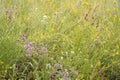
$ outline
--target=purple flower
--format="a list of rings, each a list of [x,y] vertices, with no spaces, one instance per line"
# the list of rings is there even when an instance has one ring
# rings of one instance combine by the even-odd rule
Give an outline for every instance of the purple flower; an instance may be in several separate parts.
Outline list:
[[[40,52],[43,53],[47,53],[47,48],[42,46],[40,48]]]
[[[57,63],[53,66],[57,69],[62,69],[62,65],[58,63]]]
[[[52,79],[50,80],[54,80],[55,78],[55,74],[53,74],[48,77]]]
[[[28,58],[31,58],[31,54],[26,54],[27,59]]]
[[[19,64],[16,64],[16,67],[19,67]]]
[[[34,45],[34,42],[28,42],[28,43],[24,45],[24,48],[26,53],[30,53],[36,49]]]
[[[66,70],[65,69],[64,76],[68,77],[69,75],[68,71]]]
[[[64,73],[64,80],[70,80],[68,70],[66,69]]]
[[[100,71],[98,71],[98,75],[101,76],[102,74],[102,72]]]

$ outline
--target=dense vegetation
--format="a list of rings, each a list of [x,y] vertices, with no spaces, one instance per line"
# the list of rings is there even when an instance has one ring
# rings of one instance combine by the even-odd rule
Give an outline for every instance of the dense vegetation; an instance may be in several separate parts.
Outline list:
[[[0,80],[120,80],[120,24],[119,9],[118,4],[116,0],[0,0]]]

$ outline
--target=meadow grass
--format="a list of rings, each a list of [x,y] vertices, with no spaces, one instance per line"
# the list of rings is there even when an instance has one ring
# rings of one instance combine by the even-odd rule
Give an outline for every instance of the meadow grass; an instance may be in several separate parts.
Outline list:
[[[116,0],[108,0],[110,1],[102,0],[46,0],[0,0],[0,79],[3,80],[34,80],[120,80],[120,58],[119,60],[120,54],[120,29],[119,6]]]

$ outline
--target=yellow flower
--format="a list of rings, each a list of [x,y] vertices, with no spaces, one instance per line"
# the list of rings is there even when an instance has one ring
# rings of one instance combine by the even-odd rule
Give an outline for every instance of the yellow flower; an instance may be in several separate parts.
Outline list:
[[[51,28],[51,31],[54,32],[56,30],[53,28]]]
[[[110,11],[109,7],[108,9],[106,9],[107,12],[111,12]]]
[[[82,5],[87,6],[90,4],[87,2],[83,2]]]
[[[11,65],[9,68],[10,69],[12,69]]]
[[[3,71],[6,73],[7,73],[7,70]]]
[[[50,59],[53,60],[53,58]]]

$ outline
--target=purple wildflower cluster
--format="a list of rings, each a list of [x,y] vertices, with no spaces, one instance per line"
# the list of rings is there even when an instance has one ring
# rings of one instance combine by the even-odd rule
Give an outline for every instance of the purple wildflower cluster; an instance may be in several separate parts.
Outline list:
[[[26,55],[27,58],[31,58],[31,56],[41,54],[41,53],[48,56],[48,50],[46,46],[44,44],[38,45],[34,42],[33,41],[29,41],[27,38],[27,35],[25,34],[21,34],[20,37],[20,39],[23,43],[23,47],[26,54]]]
[[[28,42],[28,43],[24,45],[24,48],[26,53],[30,53],[35,50],[35,43],[33,42]]]
[[[52,73],[49,77],[51,80],[55,80],[53,79],[60,77],[64,80],[70,80],[69,72],[67,69],[63,70],[62,65],[62,64],[57,63],[55,64],[54,65],[54,69],[56,69],[56,72]],[[78,72],[72,69],[69,71],[74,74],[74,75],[78,75]]]

